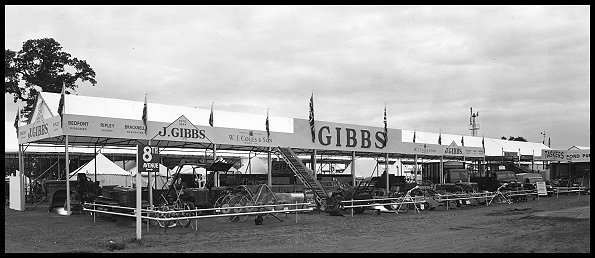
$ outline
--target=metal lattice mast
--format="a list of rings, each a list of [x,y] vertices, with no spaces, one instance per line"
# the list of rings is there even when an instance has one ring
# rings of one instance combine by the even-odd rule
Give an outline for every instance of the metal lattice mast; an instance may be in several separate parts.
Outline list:
[[[477,136],[477,131],[479,131],[480,127],[481,126],[477,123],[476,122],[476,117],[478,117],[478,113],[480,112],[473,113],[472,108],[471,106],[470,113],[470,120],[469,129],[472,133],[472,136]]]

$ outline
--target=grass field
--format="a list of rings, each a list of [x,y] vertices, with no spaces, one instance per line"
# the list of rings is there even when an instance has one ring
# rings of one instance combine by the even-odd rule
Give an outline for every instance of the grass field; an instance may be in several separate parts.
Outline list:
[[[100,220],[93,224],[93,217],[87,214],[64,216],[47,212],[47,206],[39,206],[35,210],[22,212],[12,210],[5,206],[5,252],[182,252],[367,252],[378,253],[401,252],[453,252],[590,253],[590,195],[562,195],[558,197],[543,197],[537,200],[511,204],[493,204],[489,206],[464,206],[460,208],[447,210],[442,206],[433,211],[412,212],[395,214],[385,213],[378,215],[371,211],[351,217],[349,213],[340,217],[315,212],[299,214],[296,224],[295,214],[279,215],[283,222],[267,217],[262,225],[257,225],[250,219],[240,222],[222,222],[217,219],[203,219],[198,222],[198,229],[176,227],[165,230],[152,225],[147,232],[144,225],[142,239],[136,242],[134,224],[130,222],[111,222]],[[120,250],[111,250],[110,241],[117,246]]]

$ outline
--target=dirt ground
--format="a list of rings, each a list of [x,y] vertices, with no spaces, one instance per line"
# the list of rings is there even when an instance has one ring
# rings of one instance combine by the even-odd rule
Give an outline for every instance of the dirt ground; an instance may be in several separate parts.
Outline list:
[[[130,222],[111,222],[100,220],[93,224],[93,217],[87,214],[65,216],[47,212],[47,206],[40,206],[32,211],[18,212],[5,207],[5,252],[217,252],[369,252],[376,253],[399,252],[485,252],[542,253],[590,253],[590,195],[562,195],[558,197],[543,197],[537,200],[511,204],[492,204],[488,206],[464,206],[460,208],[447,210],[442,205],[433,211],[423,211],[419,214],[412,211],[397,214],[385,213],[377,216],[372,210],[352,217],[348,214],[342,217],[313,212],[299,214],[297,224],[294,214],[278,215],[282,222],[270,217],[265,218],[263,225],[257,225],[250,219],[240,222],[222,222],[215,218],[198,221],[199,230],[178,227],[165,230],[152,225],[147,232],[144,225],[142,239],[136,242],[134,224]],[[114,251],[109,250],[109,241],[122,244],[123,249]]]

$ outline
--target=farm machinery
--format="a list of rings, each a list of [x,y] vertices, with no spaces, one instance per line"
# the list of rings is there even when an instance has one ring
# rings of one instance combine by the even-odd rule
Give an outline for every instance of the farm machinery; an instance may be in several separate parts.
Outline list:
[[[287,200],[279,199],[267,184],[253,185],[238,185],[239,180],[229,180],[227,186],[215,186],[215,178],[218,173],[228,171],[234,163],[216,162],[207,168],[206,180],[203,180],[202,175],[196,172],[198,164],[182,160],[172,179],[166,185],[167,189],[155,190],[156,196],[154,209],[158,211],[187,211],[174,214],[168,213],[158,213],[157,216],[171,218],[172,216],[185,217],[199,215],[230,214],[230,216],[217,217],[218,222],[239,222],[247,219],[249,215],[232,215],[238,213],[284,209],[284,207],[275,205],[287,203]],[[188,227],[191,223],[189,219],[180,219],[173,221],[157,221],[158,226],[166,228],[176,226]],[[185,165],[191,165],[192,173],[183,174],[179,171]],[[273,214],[256,216],[255,221],[262,223],[262,219],[269,216],[280,219]],[[215,210],[201,211],[196,209],[209,209],[211,208],[220,208]],[[262,205],[272,205],[265,207],[245,207],[248,206],[260,206]]]
[[[76,211],[82,211],[82,204],[85,202],[92,202],[95,198],[97,196],[101,194],[101,189],[98,182],[93,182],[83,173],[77,173],[77,181],[70,181],[70,188],[71,210]],[[66,180],[46,180],[43,185],[45,187],[50,205],[49,206],[48,212],[50,212],[55,208],[66,207],[67,194],[66,187]]]

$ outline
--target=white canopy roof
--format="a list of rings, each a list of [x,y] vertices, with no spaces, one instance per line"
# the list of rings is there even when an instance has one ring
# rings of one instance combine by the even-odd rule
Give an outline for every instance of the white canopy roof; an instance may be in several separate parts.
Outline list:
[[[115,164],[101,153],[98,153],[96,157],[92,160],[70,173],[71,179],[77,173],[84,173],[88,175],[93,175],[97,172],[97,175],[118,175],[129,176],[130,174],[129,172],[122,169],[122,168]]]
[[[268,166],[261,159],[256,156],[255,156],[251,158],[250,158],[249,162],[245,162],[239,169],[237,169],[238,172],[244,174],[267,174],[268,172]]]
[[[520,152],[520,155],[530,155],[541,156],[541,149],[551,149],[542,143],[512,141],[490,138],[485,137],[485,156],[502,156],[502,151],[509,152]],[[466,136],[447,134],[442,133],[441,140],[441,145],[450,145],[453,140],[457,145],[461,146],[461,137],[464,137],[464,142],[465,146],[476,147],[482,147],[482,137]],[[441,133],[435,133],[415,131],[416,143],[438,144],[438,139]],[[402,142],[413,142],[414,131],[408,130],[402,130]]]
[[[141,120],[144,102],[143,96],[139,96],[139,101],[74,95],[65,95],[64,113],[67,114]],[[173,122],[182,115],[189,119],[194,125],[209,126],[210,109],[210,103],[203,104],[209,108],[207,109],[151,103],[151,96],[147,96],[147,112],[148,120],[162,122]],[[266,113],[260,114],[252,114],[223,111],[217,109],[217,104],[215,103],[213,109],[213,124],[217,127],[233,128],[255,130],[263,130]],[[292,133],[293,131],[293,119],[274,116],[269,116],[270,126],[270,131]],[[40,92],[41,96],[46,103],[52,116],[56,116],[59,102],[61,94],[57,93]],[[154,99],[158,99],[155,95]]]
[[[384,172],[385,168],[385,164],[379,163],[373,158],[357,158],[355,161],[355,174],[356,178],[368,178],[374,176],[380,175]],[[398,174],[397,163],[392,163],[394,164],[389,164],[388,169],[389,174]],[[346,168],[344,173],[351,173],[351,167],[354,163],[350,163]]]

